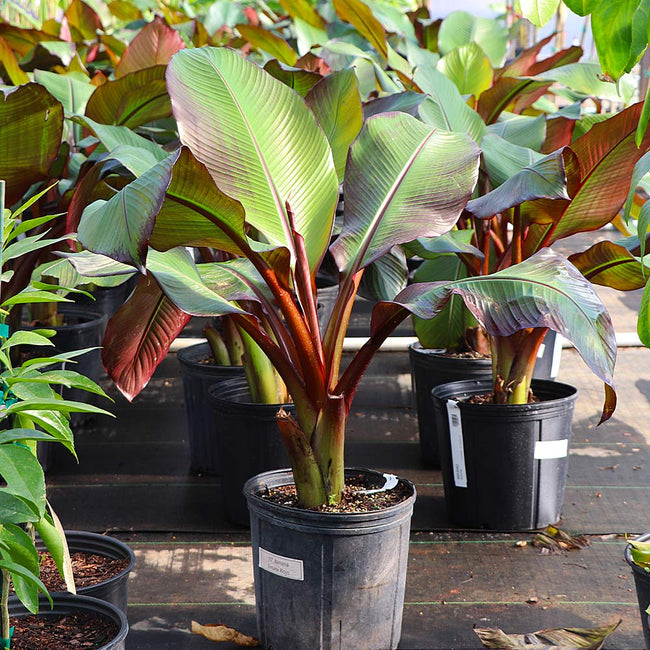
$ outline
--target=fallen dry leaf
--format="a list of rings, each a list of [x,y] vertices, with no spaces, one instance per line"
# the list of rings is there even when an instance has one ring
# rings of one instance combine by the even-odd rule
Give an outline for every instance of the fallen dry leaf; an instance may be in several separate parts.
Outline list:
[[[247,647],[259,647],[259,640],[255,637],[248,636],[230,627],[220,624],[210,624],[202,625],[192,620],[191,625],[191,632],[202,636],[212,641],[219,642],[231,642],[237,645]]]
[[[578,550],[590,545],[589,539],[585,536],[573,536],[566,532],[552,525],[546,528],[543,532],[537,534],[533,541],[533,546],[542,549],[542,552],[563,553],[567,551]]]
[[[565,628],[549,629],[526,634],[518,634],[510,635],[497,628],[474,628],[476,632],[485,648],[498,648],[504,650],[526,650],[533,647],[537,650],[574,650],[578,649],[595,650],[600,650],[606,639],[620,624],[622,620],[618,620],[615,624],[599,626],[592,628]]]

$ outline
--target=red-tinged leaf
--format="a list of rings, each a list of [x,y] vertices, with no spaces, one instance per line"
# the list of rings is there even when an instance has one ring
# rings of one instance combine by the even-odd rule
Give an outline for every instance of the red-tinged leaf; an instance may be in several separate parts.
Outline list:
[[[373,14],[370,8],[360,0],[333,0],[333,5],[339,18],[355,27],[375,48],[385,60],[388,54],[385,29]]]
[[[97,36],[97,31],[103,29],[99,16],[91,7],[80,0],[73,0],[64,14],[70,28],[75,30],[83,40],[94,40]],[[74,37],[75,41],[80,39]]]
[[[636,129],[643,105],[638,103],[604,121],[594,125],[585,135],[577,139],[563,151],[568,183],[568,190],[572,199],[569,204],[546,208],[539,219],[533,214],[529,215],[531,224],[524,246],[525,257],[530,255],[544,246],[548,246],[559,239],[578,233],[597,229],[608,223],[616,216],[626,200],[635,164],[650,147],[650,133],[645,136],[640,148],[636,147],[635,138]]]
[[[569,48],[555,53],[549,57],[532,65],[527,74],[529,76],[534,76],[543,72],[562,66],[578,62],[583,54],[583,49],[577,46],[573,46]]]
[[[527,105],[533,102],[549,88],[552,83],[544,81],[538,81],[528,78],[501,77],[491,88],[481,94],[477,106],[477,111],[487,125],[497,121],[500,114],[514,103],[518,102],[517,110],[521,111]]]
[[[32,184],[48,178],[49,171],[57,156],[60,147],[63,125],[63,109],[60,103],[40,85],[32,83],[18,87],[0,90],[0,170],[0,177],[6,181],[6,205],[14,204]]]
[[[310,3],[306,0],[280,0],[280,4],[287,13],[294,18],[297,18],[316,28],[324,30],[326,26],[325,22]]]
[[[294,90],[303,97],[323,78],[321,74],[304,69],[283,67],[275,58],[265,63],[264,70],[283,83]]]
[[[306,101],[314,113],[330,144],[339,181],[343,180],[349,147],[357,136],[363,123],[363,113],[356,75],[353,69],[347,69],[329,75],[316,84],[306,96]]]
[[[161,65],[166,65],[174,54],[181,49],[185,48],[185,44],[177,31],[168,26],[160,16],[156,16],[153,21],[140,30],[127,48],[115,69],[115,77],[120,78],[132,72]]]
[[[171,344],[183,329],[191,317],[180,310],[163,294],[154,280],[144,276],[139,279],[136,289],[129,299],[111,319],[108,324],[103,345],[102,360],[108,374],[120,391],[131,401],[147,384],[156,368],[164,359]]]
[[[292,66],[297,62],[298,55],[285,40],[275,34],[264,28],[244,24],[238,24],[236,28],[244,39],[256,50],[263,51],[287,65]]]
[[[572,255],[568,258],[581,272],[592,283],[624,291],[636,290],[645,287],[649,272],[648,268],[644,269],[640,261],[627,249],[610,241],[603,241],[597,243],[584,252]]]
[[[554,38],[553,33],[523,51],[497,73],[497,77],[505,76],[509,77],[532,76],[529,72],[530,68],[537,62],[537,57],[542,49]]]
[[[163,251],[179,246],[206,246],[236,254],[241,254],[241,249],[237,242],[246,242],[244,230],[244,210],[241,203],[227,196],[217,188],[205,166],[198,162],[187,147],[183,147],[173,168],[171,181],[151,235],[150,246]]]
[[[134,128],[156,120],[168,118],[171,114],[171,105],[165,81],[165,74],[166,66],[161,65],[133,72],[119,79],[102,84],[90,98],[86,110],[86,115],[97,122],[104,124],[116,124]]]
[[[542,152],[547,154],[566,146],[570,145],[577,120],[564,117],[554,117],[546,120],[546,137],[542,146]]]

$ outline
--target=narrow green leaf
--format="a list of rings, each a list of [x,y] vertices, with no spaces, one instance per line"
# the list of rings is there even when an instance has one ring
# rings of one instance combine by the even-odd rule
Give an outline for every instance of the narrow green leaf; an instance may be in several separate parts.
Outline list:
[[[642,296],[637,323],[637,333],[642,343],[648,348],[650,348],[650,281],[647,282]]]
[[[27,606],[30,611],[34,608],[38,609],[38,598],[39,586],[35,579],[39,579],[40,566],[38,553],[31,537],[17,525],[4,525],[0,534],[7,547],[1,551],[3,560],[22,567],[26,571],[30,573],[31,577],[27,578],[23,575],[14,571],[12,572],[12,581],[14,590],[19,600]]]
[[[22,446],[13,444],[0,445],[0,474],[7,484],[5,491],[32,504],[38,519],[42,516],[45,510],[45,482],[42,469],[35,455],[28,449]],[[22,523],[14,521],[12,523]]]
[[[46,588],[38,576],[27,569],[23,566],[14,562],[4,560],[0,560],[0,569],[8,571],[11,575],[12,579],[15,584],[16,578],[21,579],[35,587],[39,591],[46,594],[51,603],[51,598],[48,593]],[[31,613],[37,614],[39,609],[37,593],[35,598],[32,594],[23,593],[28,598],[24,601],[20,600]]]

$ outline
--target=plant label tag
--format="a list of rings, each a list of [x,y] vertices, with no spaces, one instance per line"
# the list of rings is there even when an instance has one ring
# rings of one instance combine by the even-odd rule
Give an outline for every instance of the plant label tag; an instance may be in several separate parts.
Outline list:
[[[535,441],[534,459],[539,460],[564,458],[564,457],[568,456],[568,439],[559,439],[561,440]]]
[[[464,452],[463,435],[460,410],[456,401],[452,400],[447,400],[447,410],[449,425],[451,449],[452,461],[454,476],[454,483],[456,487],[467,488],[467,477]]]
[[[269,572],[282,577],[294,580],[304,581],[304,572],[303,561],[299,559],[295,559],[282,556],[275,554],[261,547],[259,548],[259,567]]]

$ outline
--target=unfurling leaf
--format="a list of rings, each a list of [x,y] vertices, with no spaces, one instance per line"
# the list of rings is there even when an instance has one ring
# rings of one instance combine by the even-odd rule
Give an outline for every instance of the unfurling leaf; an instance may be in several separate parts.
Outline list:
[[[620,625],[621,619],[614,624],[598,626],[593,628],[562,628],[542,630],[533,633],[510,635],[497,628],[474,628],[476,632],[485,648],[498,648],[502,650],[521,650],[533,647],[537,650],[553,650],[583,648],[590,650],[599,650],[608,636]]]
[[[250,647],[255,647],[259,646],[258,638],[245,635],[237,630],[221,624],[210,624],[202,625],[192,620],[191,625],[191,632],[202,636],[212,641],[219,642],[227,642],[234,643],[239,646]]]

